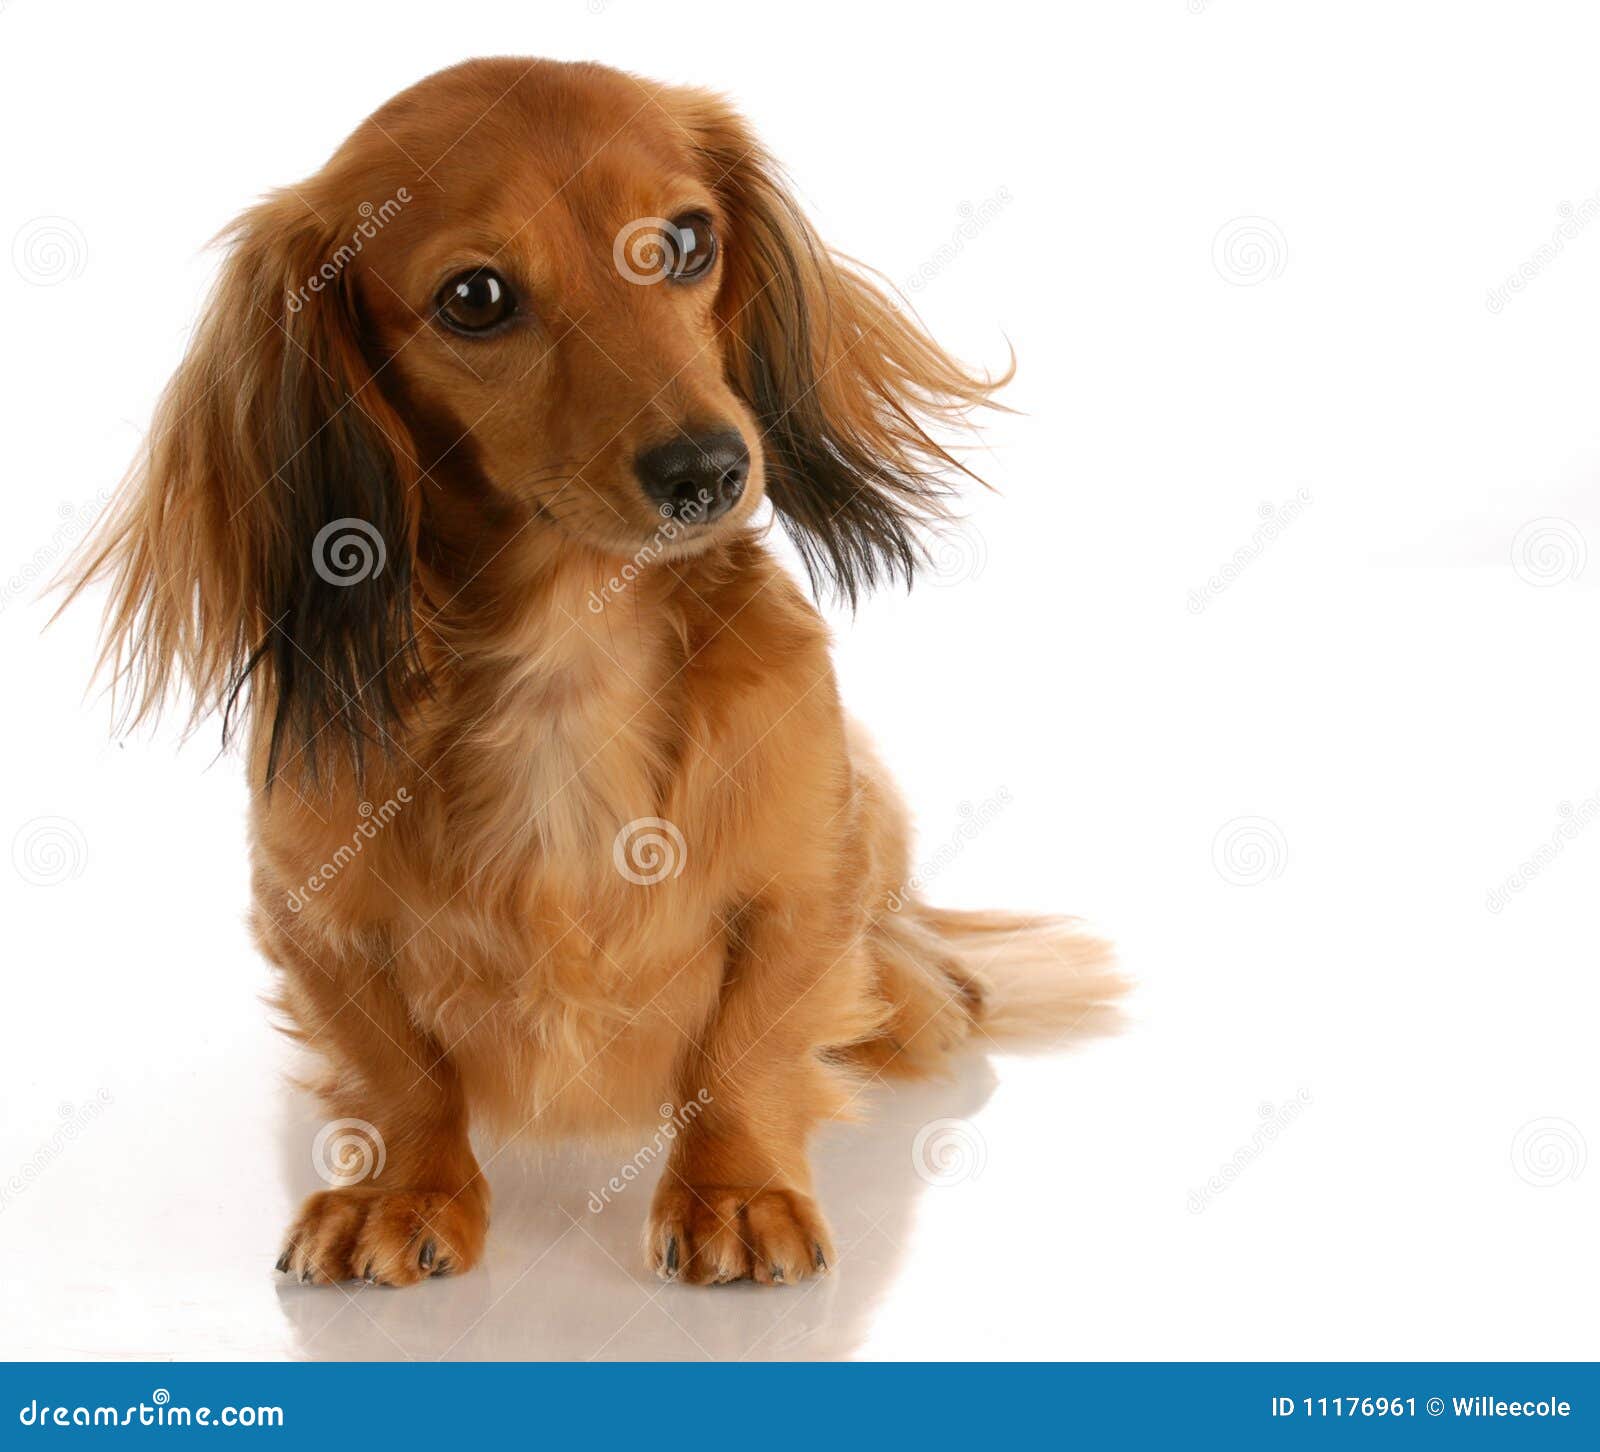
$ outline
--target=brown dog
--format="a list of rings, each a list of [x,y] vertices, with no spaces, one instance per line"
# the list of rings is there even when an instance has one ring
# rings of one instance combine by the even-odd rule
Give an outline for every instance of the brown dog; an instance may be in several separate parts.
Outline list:
[[[973,1032],[1068,1025],[1119,987],[1097,943],[1053,922],[933,910],[911,891],[906,820],[889,781],[842,715],[821,618],[764,547],[753,517],[765,495],[820,583],[846,597],[915,569],[917,523],[940,515],[952,459],[928,431],[987,401],[994,387],[948,358],[878,286],[825,250],[741,121],[717,98],[583,65],[504,59],[458,65],[402,93],[361,126],[318,175],[245,214],[208,314],[166,396],[130,490],[77,577],[112,581],[107,657],[142,716],[180,685],[247,724],[253,803],[254,926],[298,1035],[326,1058],[329,1111],[374,1126],[386,1150],[378,1174],[308,1200],[278,1266],[306,1280],[408,1282],[474,1265],[484,1248],[489,1195],[468,1134],[649,1135],[665,1102],[686,1106],[649,1217],[645,1250],[655,1269],[690,1281],[792,1282],[825,1271],[834,1254],[811,1189],[807,1139],[880,1072],[922,1072]]]

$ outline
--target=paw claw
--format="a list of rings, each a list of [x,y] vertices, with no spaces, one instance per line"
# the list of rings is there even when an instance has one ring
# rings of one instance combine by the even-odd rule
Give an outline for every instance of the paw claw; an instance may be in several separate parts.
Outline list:
[[[670,1177],[659,1190],[652,1207],[647,1240],[654,1269],[663,1279],[698,1285],[753,1280],[763,1284],[790,1285],[826,1270],[827,1227],[815,1202],[804,1191],[766,1186],[693,1185]]]
[[[291,1257],[291,1249],[286,1248],[275,1263],[275,1271],[279,1273],[284,1273],[288,1271]]]
[[[305,1284],[331,1284],[359,1280],[371,1285],[406,1286],[435,1275],[454,1274],[470,1270],[480,1255],[487,1226],[486,1206],[481,1195],[437,1190],[390,1190],[364,1186],[338,1188],[309,1197],[288,1236],[288,1249],[278,1264]]]

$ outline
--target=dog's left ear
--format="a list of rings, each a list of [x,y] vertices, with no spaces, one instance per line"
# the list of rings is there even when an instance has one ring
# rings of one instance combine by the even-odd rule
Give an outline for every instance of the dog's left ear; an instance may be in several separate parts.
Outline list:
[[[719,96],[670,88],[656,97],[692,139],[714,184],[728,231],[719,313],[733,343],[726,350],[731,381],[754,412],[763,432],[768,494],[804,559],[814,587],[829,585],[850,604],[878,582],[912,577],[923,556],[916,526],[945,518],[952,473],[970,474],[929,431],[959,424],[1011,379],[1011,369],[993,381],[975,374],[951,357],[923,330],[900,295],[827,249],[793,200],[779,170],[738,115]]]

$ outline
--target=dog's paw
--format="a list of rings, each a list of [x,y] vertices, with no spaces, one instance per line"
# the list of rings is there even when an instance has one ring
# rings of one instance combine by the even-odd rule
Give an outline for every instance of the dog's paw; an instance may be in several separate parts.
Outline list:
[[[752,1279],[763,1284],[787,1284],[826,1273],[833,1259],[832,1243],[825,1220],[815,1202],[806,1194],[786,1189],[687,1185],[674,1179],[663,1183],[657,1192],[646,1231],[646,1255],[652,1267],[662,1278],[700,1284]]]
[[[481,1255],[488,1221],[478,1196],[360,1186],[315,1193],[304,1203],[275,1269],[304,1283],[326,1284],[355,1279],[392,1286],[410,1285],[433,1276],[465,1272]]]

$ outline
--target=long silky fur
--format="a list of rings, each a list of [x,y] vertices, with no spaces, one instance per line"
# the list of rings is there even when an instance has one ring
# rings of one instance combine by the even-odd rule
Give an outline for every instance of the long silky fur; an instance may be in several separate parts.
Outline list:
[[[1000,387],[950,359],[886,290],[821,244],[743,122],[715,95],[651,84],[596,66],[495,59],[440,72],[387,104],[315,176],[251,209],[229,232],[225,269],[119,503],[71,572],[70,594],[109,585],[104,664],[135,721],[187,693],[192,721],[218,708],[242,728],[252,785],[253,931],[278,971],[287,1026],[324,1061],[328,1114],[381,1135],[385,1167],[367,1182],[313,1196],[290,1229],[279,1267],[308,1281],[364,1276],[401,1285],[476,1263],[488,1228],[488,1182],[467,1134],[644,1138],[691,1101],[650,1204],[644,1253],[664,1276],[787,1282],[826,1272],[835,1255],[808,1168],[811,1134],[881,1075],[934,1072],[961,1043],[1036,1030],[1058,1042],[1120,991],[1103,946],[1068,924],[937,912],[914,892],[910,826],[888,773],[843,714],[819,612],[769,551],[751,517],[764,485],[818,587],[846,598],[916,571],[921,528],[944,517],[961,466],[940,438]],[[752,450],[752,486],[724,522],[668,549],[632,471],[640,449],[710,424],[738,428]],[[693,177],[725,236],[721,271],[703,290],[631,287],[612,271],[611,229],[678,196]],[[479,344],[447,336],[425,310],[462,238],[488,235],[509,274],[549,278],[524,331]],[[418,179],[450,168],[303,307],[289,301],[365,216],[361,205]],[[381,542],[385,563],[351,586],[328,581],[312,556],[318,533],[348,517]]]

